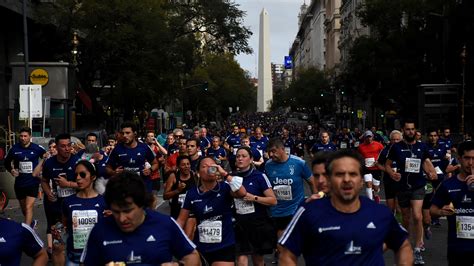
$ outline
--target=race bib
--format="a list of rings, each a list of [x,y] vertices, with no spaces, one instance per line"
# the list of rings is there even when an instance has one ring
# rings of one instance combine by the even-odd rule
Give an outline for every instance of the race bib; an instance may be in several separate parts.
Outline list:
[[[202,243],[218,243],[222,242],[222,221],[206,221],[208,220],[202,222],[198,225],[199,241]]]
[[[243,201],[245,200],[235,198],[234,200],[236,211],[237,214],[241,214],[241,215],[253,213],[255,212],[255,207],[253,203],[254,202],[247,201]]]
[[[421,163],[421,159],[415,158],[406,158],[405,165],[405,172],[412,173],[419,173],[420,171]]]
[[[468,216],[456,216],[456,230],[457,238],[470,239],[474,239],[474,217]]]
[[[367,167],[371,167],[375,166],[375,158],[371,157],[373,158],[365,158],[365,166]]]
[[[356,141],[354,144],[355,149],[356,148],[359,147],[359,141]]]
[[[346,149],[347,147],[347,143],[345,142],[341,142],[340,145],[341,150],[342,149]]]
[[[198,152],[199,157],[200,156],[202,156],[202,151],[200,149]]]
[[[74,210],[72,213],[72,225],[73,241],[74,249],[82,249],[86,246],[89,234],[93,227],[98,221],[98,214],[96,210]]]
[[[439,168],[441,167],[437,166],[435,168],[436,172],[438,175],[442,175],[443,173],[443,171]]]
[[[291,186],[287,185],[277,185],[279,186],[275,186],[273,189],[275,193],[277,200],[292,200],[292,193]]]
[[[24,162],[19,162],[19,173],[29,174],[33,172],[33,163],[30,161],[26,161]]]
[[[183,206],[181,205],[184,203],[186,195],[186,193],[182,194],[179,194],[178,199],[178,201],[179,205]]]
[[[57,195],[60,199],[61,198],[67,197],[76,193],[76,190],[73,188],[62,188],[58,186],[57,189]]]
[[[287,155],[290,155],[291,151],[291,148],[287,147],[285,147],[285,151]]]

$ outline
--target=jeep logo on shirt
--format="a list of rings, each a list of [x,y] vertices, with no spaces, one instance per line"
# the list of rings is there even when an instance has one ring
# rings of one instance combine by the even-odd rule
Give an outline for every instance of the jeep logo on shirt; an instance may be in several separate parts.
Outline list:
[[[278,178],[278,177],[272,182],[276,185],[290,185],[294,182],[293,179],[286,179]]]

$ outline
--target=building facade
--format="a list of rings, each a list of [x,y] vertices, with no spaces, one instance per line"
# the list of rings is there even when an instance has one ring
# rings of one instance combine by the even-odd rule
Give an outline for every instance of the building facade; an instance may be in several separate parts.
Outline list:
[[[370,34],[369,28],[363,25],[360,20],[357,16],[357,10],[364,4],[365,0],[342,0],[340,11],[341,15],[341,32],[339,42],[339,47],[341,59],[341,68],[345,65],[349,59],[349,53],[352,46],[354,42],[358,37],[365,36]]]

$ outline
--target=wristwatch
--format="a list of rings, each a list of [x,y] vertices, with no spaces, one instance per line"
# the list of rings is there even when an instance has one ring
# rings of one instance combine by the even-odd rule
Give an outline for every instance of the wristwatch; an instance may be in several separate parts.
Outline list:
[[[258,200],[258,196],[255,196],[254,199],[256,202]]]

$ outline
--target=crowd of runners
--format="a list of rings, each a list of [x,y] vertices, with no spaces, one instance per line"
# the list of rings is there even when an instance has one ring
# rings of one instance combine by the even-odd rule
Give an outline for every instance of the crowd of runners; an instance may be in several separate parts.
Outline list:
[[[288,123],[285,114],[257,114],[236,117],[223,123],[222,129],[207,130],[203,125],[190,130],[179,127],[157,136],[151,131],[140,136],[135,123],[123,122],[118,133],[108,136],[104,146],[100,147],[102,137],[90,132],[82,142],[72,142],[70,134],[59,134],[44,148],[32,142],[30,128],[22,128],[19,132],[19,142],[8,151],[3,164],[15,179],[14,189],[24,217],[22,224],[0,217],[0,265],[20,265],[22,252],[34,258],[34,265],[45,265],[50,261],[55,265],[124,265],[128,264],[239,265],[264,265],[264,255],[274,254],[274,264],[296,265],[301,255],[307,265],[384,265],[383,251],[393,249],[397,265],[424,264],[423,252],[427,252],[424,243],[432,237],[431,226],[440,226],[439,217],[448,216],[447,252],[449,265],[474,265],[474,144],[467,135],[456,143],[451,137],[449,128],[435,128],[419,132],[413,120],[404,121],[400,129],[387,132],[376,128],[328,130],[315,124]],[[47,222],[46,240],[36,234],[37,221],[33,206],[41,190]],[[171,213],[158,213],[156,204],[163,199],[169,202]]]

